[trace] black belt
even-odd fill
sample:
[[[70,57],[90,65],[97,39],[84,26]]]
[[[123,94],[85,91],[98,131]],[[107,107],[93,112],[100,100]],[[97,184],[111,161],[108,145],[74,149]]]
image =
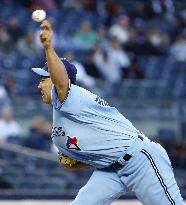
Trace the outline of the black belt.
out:
[[[124,165],[117,161],[113,163],[106,168],[113,170],[111,169],[116,170],[117,170],[123,167]],[[131,159],[132,155],[128,154],[125,154],[123,157],[123,158],[125,161],[129,161]]]
[[[124,165],[117,161],[113,163],[106,168],[106,169],[111,170],[116,170],[121,169]],[[129,161],[131,159],[132,155],[128,154],[125,154],[123,157],[124,161]],[[138,134],[138,138],[143,141],[144,140],[143,136],[139,135]]]

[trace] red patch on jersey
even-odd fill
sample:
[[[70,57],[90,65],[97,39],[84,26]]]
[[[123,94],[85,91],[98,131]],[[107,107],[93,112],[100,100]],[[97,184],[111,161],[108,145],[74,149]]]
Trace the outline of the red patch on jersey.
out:
[[[78,140],[76,136],[72,137],[74,138],[71,138],[70,142],[71,140],[71,144],[77,144]]]
[[[78,144],[78,140],[76,136],[73,136],[72,138],[68,136],[67,137],[66,145],[68,149],[71,149],[82,150],[78,147],[77,142]]]

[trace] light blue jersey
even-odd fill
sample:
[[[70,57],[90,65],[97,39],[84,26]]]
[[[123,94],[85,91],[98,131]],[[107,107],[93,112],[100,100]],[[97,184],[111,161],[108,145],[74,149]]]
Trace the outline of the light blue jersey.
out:
[[[52,139],[60,151],[66,155],[83,162],[89,164],[97,166],[86,185],[80,190],[77,196],[71,205],[80,205],[84,204],[93,205],[110,205],[116,199],[129,191],[135,193],[138,199],[145,205],[183,205],[184,203],[177,185],[170,162],[165,150],[160,145],[150,141],[149,139],[143,136],[139,132],[124,116],[120,114],[116,108],[111,106],[99,97],[80,87],[72,85],[64,102],[60,102],[56,94],[55,87],[52,91],[53,111],[53,128]],[[117,161],[121,168],[112,167]],[[125,157],[130,155],[130,160]]]
[[[128,120],[114,107],[109,106],[107,102],[102,99],[98,96],[82,88],[75,85],[71,85],[68,95],[62,103],[58,98],[54,87],[52,91],[53,113],[53,128],[52,137],[53,141],[60,151],[69,156],[89,164],[94,165],[99,168],[107,166],[113,162],[118,160],[136,140],[138,135],[138,131],[129,120]]]

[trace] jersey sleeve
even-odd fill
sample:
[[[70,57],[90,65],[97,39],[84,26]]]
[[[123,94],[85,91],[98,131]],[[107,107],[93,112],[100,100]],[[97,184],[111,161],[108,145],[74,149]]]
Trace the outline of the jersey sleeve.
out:
[[[71,87],[71,83],[69,79],[68,88],[68,90],[64,100],[62,102],[58,97],[57,90],[55,86],[52,87],[51,94],[51,98],[53,107],[57,109],[58,110],[60,110],[68,97]]]

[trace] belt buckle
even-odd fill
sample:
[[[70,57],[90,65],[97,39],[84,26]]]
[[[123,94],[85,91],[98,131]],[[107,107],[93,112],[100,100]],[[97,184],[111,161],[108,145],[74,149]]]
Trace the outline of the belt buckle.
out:
[[[122,168],[123,167],[122,163],[121,165],[118,161],[114,163],[110,166],[115,170],[117,170]]]

